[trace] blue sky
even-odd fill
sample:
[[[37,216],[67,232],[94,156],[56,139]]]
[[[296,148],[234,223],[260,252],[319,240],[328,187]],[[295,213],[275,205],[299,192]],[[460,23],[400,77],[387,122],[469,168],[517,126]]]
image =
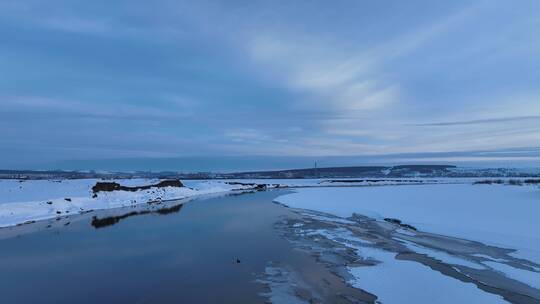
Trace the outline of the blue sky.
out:
[[[338,157],[440,153],[442,162],[451,152],[463,159],[478,156],[478,151],[487,151],[491,158],[503,157],[539,163],[540,127],[540,1],[152,1],[3,1],[0,5],[0,167],[26,167],[73,160],[139,158],[171,158],[187,156],[219,157],[223,156]]]

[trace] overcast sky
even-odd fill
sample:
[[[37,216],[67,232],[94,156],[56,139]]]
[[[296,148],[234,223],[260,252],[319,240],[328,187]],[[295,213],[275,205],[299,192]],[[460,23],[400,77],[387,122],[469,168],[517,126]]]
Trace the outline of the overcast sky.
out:
[[[7,167],[43,161],[113,158],[244,155],[299,156],[340,156],[409,153],[525,150],[540,146],[540,1],[251,1],[53,1],[2,0],[0,7],[0,166]]]

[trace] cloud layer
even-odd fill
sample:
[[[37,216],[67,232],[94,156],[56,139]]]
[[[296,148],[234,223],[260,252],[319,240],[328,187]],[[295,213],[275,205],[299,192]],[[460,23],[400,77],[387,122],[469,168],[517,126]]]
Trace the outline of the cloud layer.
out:
[[[522,1],[518,4],[500,1],[434,3],[427,1],[382,1],[375,3],[352,1],[327,2],[251,1],[246,3],[211,1],[158,1],[150,7],[146,1],[47,1],[19,0],[0,3],[0,66],[0,153],[2,166],[27,163],[38,158],[51,161],[99,158],[248,155],[309,156],[315,157],[437,152],[493,151],[536,146],[540,143],[540,22],[535,13],[540,7],[537,1]]]

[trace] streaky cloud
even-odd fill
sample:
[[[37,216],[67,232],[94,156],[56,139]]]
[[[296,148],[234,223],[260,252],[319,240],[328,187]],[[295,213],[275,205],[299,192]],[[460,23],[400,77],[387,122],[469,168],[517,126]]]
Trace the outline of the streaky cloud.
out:
[[[501,118],[485,119],[471,120],[463,121],[441,122],[428,123],[418,124],[409,124],[409,126],[455,126],[466,125],[487,124],[491,124],[503,122],[512,122],[516,121],[519,122],[527,120],[527,121],[534,120],[540,120],[540,116],[521,116],[517,117],[507,117]]]

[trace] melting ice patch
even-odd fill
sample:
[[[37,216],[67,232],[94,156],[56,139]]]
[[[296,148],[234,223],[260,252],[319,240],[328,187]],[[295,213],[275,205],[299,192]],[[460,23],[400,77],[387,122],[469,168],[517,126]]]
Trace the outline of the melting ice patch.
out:
[[[349,283],[353,286],[376,295],[381,303],[403,303],[405,298],[410,303],[438,303],[442,304],[469,303],[508,303],[499,296],[483,292],[471,283],[465,283],[433,271],[428,267],[418,263],[410,261],[396,260],[395,253],[372,247],[370,243],[360,239],[346,229],[340,228],[336,229],[318,229],[310,232],[311,235],[320,235],[355,250],[358,256],[362,258],[381,262],[374,266],[367,266],[347,267],[353,278]],[[467,262],[459,259],[459,264]]]
[[[381,262],[379,265],[373,266],[349,267],[349,271],[355,277],[350,283],[355,287],[360,288],[376,295],[380,302],[387,304],[396,303],[404,303],[404,299],[410,303],[437,303],[441,304],[470,303],[507,303],[501,297],[480,291],[473,283],[464,283],[433,271],[428,267],[414,262],[395,259],[395,254],[378,249],[365,247],[361,249],[358,254],[371,257]]]
[[[509,278],[519,281],[530,286],[534,288],[540,289],[540,272],[536,272],[523,269],[517,269],[519,268],[512,267],[506,264],[487,261],[488,262],[483,262],[495,270],[500,272]]]
[[[417,245],[411,242],[403,240],[399,240],[404,243],[410,250],[420,254],[423,254],[435,259],[443,262],[447,264],[459,265],[471,268],[478,269],[485,269],[485,267],[481,264],[468,260],[464,258],[449,254],[445,252],[432,249]]]
[[[265,269],[266,278],[257,280],[257,282],[267,285],[270,290],[269,292],[261,293],[261,295],[268,298],[271,304],[308,304],[308,302],[300,298],[295,295],[294,288],[300,281],[294,274],[285,268],[274,266],[267,266]]]

